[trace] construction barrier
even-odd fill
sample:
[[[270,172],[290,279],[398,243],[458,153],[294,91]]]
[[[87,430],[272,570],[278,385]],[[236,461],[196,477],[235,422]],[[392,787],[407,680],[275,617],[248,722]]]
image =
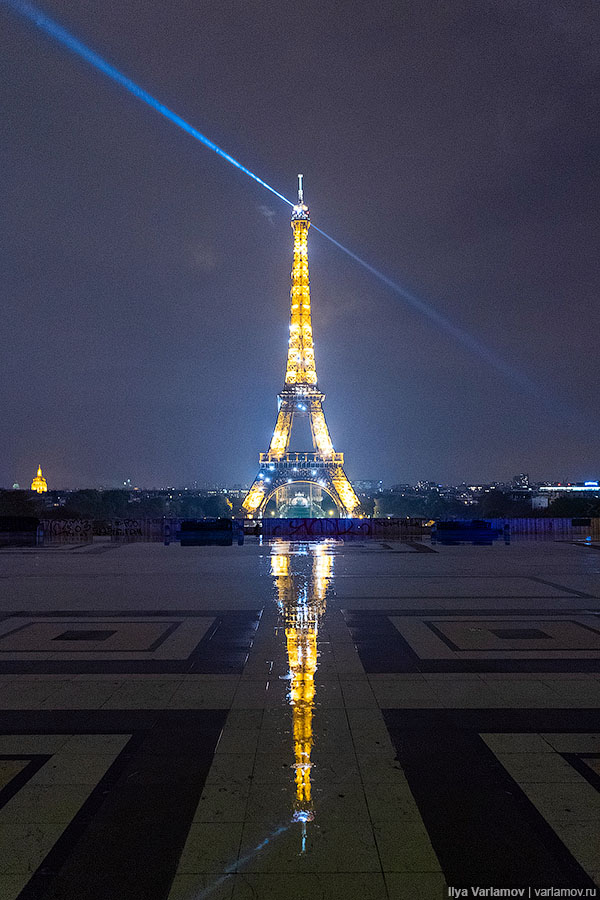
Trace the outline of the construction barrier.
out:
[[[268,538],[284,537],[302,539],[325,537],[385,537],[395,539],[420,537],[424,532],[421,519],[394,518],[375,519],[327,518],[301,518],[297,519],[263,518],[262,523],[262,536]]]

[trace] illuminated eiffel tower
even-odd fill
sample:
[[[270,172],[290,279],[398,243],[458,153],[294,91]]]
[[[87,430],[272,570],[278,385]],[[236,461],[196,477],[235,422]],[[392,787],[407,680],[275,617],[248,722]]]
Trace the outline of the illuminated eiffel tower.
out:
[[[259,472],[243,502],[243,507],[248,517],[261,517],[269,501],[274,497],[279,515],[295,518],[301,508],[301,515],[323,515],[321,504],[323,494],[329,495],[340,517],[358,515],[360,511],[359,501],[343,469],[343,454],[334,451],[323,409],[324,394],[318,388],[314,354],[311,318],[307,239],[310,222],[309,211],[303,200],[302,175],[299,175],[298,203],[293,207],[291,222],[294,238],[294,251],[291,278],[291,309],[289,346],[284,388],[278,396],[278,414],[269,450],[259,456]],[[309,418],[313,447],[311,451],[294,452],[288,450],[295,416]]]

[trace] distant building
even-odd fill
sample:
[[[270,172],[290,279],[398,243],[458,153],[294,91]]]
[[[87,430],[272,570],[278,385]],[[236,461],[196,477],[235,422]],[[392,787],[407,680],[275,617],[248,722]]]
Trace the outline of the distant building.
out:
[[[529,481],[529,475],[525,473],[521,473],[513,476],[511,483],[511,488],[518,490],[528,490],[530,486]]]
[[[596,480],[576,483],[562,483],[546,485],[540,485],[538,490],[553,499],[570,494],[588,495],[593,494],[600,496],[600,482]]]
[[[420,492],[438,492],[442,485],[435,482],[420,480],[415,487],[416,490]]]
[[[41,466],[42,465],[38,466],[37,474],[34,478],[31,484],[31,490],[36,492],[40,494],[48,491],[47,483],[45,478],[43,477],[42,472]]]

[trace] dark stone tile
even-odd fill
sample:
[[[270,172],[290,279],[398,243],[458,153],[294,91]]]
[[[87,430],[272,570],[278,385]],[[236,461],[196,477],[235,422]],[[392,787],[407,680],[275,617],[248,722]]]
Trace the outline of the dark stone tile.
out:
[[[121,897],[136,900],[166,900],[227,712],[223,711],[190,711],[186,716],[184,711],[164,712],[157,716],[139,710],[127,712],[130,724],[137,724],[139,729],[99,783],[20,895],[20,900],[103,900]],[[69,733],[78,733],[77,719],[83,733],[107,732],[110,724],[114,733],[121,733],[123,720],[119,712],[101,710],[86,718],[71,715]],[[163,753],[147,753],[158,746],[165,748]]]
[[[491,884],[506,887],[543,887],[551,884],[557,887],[590,888],[593,883],[524,793],[508,774],[478,734],[462,728],[469,721],[459,716],[441,717],[437,711],[419,711],[421,716],[399,715],[397,710],[386,710],[384,715],[397,755],[417,804],[448,884]],[[494,709],[487,717],[479,715],[479,731],[496,730],[489,721],[498,711]],[[557,726],[563,710],[540,710],[553,715],[553,724]],[[409,727],[411,718],[422,726],[414,731]],[[467,710],[471,715],[471,719],[482,711]],[[533,731],[538,729],[530,726],[522,730]],[[428,717],[430,727],[422,727]],[[585,725],[585,715],[579,723]]]

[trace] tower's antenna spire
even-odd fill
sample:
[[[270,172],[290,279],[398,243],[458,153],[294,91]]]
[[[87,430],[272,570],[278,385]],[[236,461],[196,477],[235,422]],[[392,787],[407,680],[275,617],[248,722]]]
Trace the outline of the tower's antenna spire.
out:
[[[303,203],[303,176],[302,174],[298,174],[298,202],[299,204]]]

